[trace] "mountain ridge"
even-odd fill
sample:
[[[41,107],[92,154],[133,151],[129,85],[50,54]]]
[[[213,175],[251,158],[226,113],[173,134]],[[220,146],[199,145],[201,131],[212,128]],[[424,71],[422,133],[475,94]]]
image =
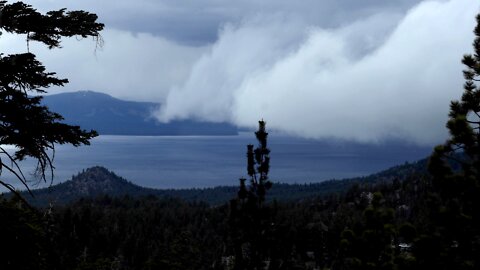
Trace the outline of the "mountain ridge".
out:
[[[94,198],[107,195],[111,197],[126,196],[136,197],[155,196],[166,198],[178,198],[193,202],[205,202],[211,205],[221,205],[235,197],[238,190],[238,186],[222,186],[206,188],[176,189],[158,189],[139,186],[121,177],[101,166],[96,166],[84,170],[67,181],[45,188],[32,190],[33,198],[26,191],[21,194],[34,206],[45,207],[52,203],[58,205],[67,204],[82,198]],[[269,200],[288,201],[295,201],[347,192],[349,188],[355,185],[386,183],[391,182],[396,179],[401,180],[416,174],[426,174],[427,159],[423,159],[416,162],[395,166],[388,169],[368,176],[337,180],[336,179],[324,181],[320,183],[291,184],[275,183],[268,196]]]
[[[53,111],[58,113],[65,118],[64,122],[73,125],[77,125],[88,130],[92,129],[98,131],[102,135],[137,135],[160,136],[166,135],[170,136],[181,135],[238,135],[238,129],[233,125],[226,123],[214,123],[191,120],[175,120],[168,123],[159,123],[153,116],[153,112],[160,108],[162,104],[151,102],[144,102],[128,101],[115,98],[107,94],[88,90],[86,91],[69,92],[44,96],[42,104],[48,107]]]

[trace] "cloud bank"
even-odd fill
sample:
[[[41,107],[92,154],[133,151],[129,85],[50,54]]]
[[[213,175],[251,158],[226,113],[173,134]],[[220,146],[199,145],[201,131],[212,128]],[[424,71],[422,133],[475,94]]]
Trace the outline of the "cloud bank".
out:
[[[395,12],[381,12],[333,29],[312,25],[301,17],[285,15],[255,16],[247,18],[239,23],[228,24],[220,30],[218,40],[194,65],[188,78],[181,86],[170,88],[164,105],[157,115],[160,120],[193,118],[210,121],[225,121],[248,127],[254,127],[260,118],[268,120],[269,127],[292,134],[313,138],[336,138],[372,142],[390,138],[400,138],[423,144],[440,142],[446,135],[444,124],[447,118],[449,101],[461,96],[463,80],[460,61],[463,54],[470,52],[473,38],[474,17],[479,12],[479,3],[469,0],[424,1],[403,15]]]
[[[25,0],[41,11],[63,8],[87,10],[99,14],[99,20],[106,24],[104,48],[96,50],[95,43],[88,40],[79,42],[75,39],[64,40],[62,49],[48,50],[41,44],[30,43],[30,48],[46,66],[48,70],[57,72],[59,76],[69,78],[70,82],[65,88],[51,88],[49,93],[83,90],[101,91],[116,97],[132,100],[162,102],[164,107],[155,114],[162,121],[191,118],[207,121],[227,121],[243,127],[254,127],[260,118],[267,120],[269,127],[292,134],[312,138],[335,138],[371,142],[394,138],[399,138],[422,144],[438,143],[446,137],[445,124],[450,100],[460,97],[463,83],[460,60],[463,54],[470,52],[473,38],[474,17],[480,10],[477,0],[400,0],[396,1],[354,0],[256,1],[252,0],[232,1],[205,0],[201,1],[140,0],[136,2],[112,0],[95,1],[53,0]],[[0,38],[0,48],[3,53],[26,52],[25,38],[4,34]]]
[[[134,33],[107,28],[102,34],[105,41],[103,47],[98,47],[95,41],[88,39],[79,41],[75,38],[67,39],[62,42],[62,48],[49,50],[42,43],[30,42],[30,51],[36,54],[38,59],[46,66],[48,71],[57,73],[59,78],[69,78],[69,83],[63,88],[54,87],[48,90],[50,94],[69,91],[88,90],[103,91],[119,98],[125,98],[131,100],[162,102],[171,87],[182,83],[188,77],[191,67],[206,50],[206,47],[192,47],[181,45],[161,37],[157,37],[147,33]],[[25,39],[17,36],[4,33],[1,37],[2,53],[21,53],[27,51]]]
[[[286,13],[298,16],[312,25],[320,25],[331,28],[356,20],[369,14],[388,11],[402,12],[422,0],[401,0],[389,1],[367,0],[304,0],[300,1],[278,0],[249,0],[229,1],[207,0],[185,0],[181,1],[163,0],[139,0],[135,1],[113,0],[47,0],[23,0],[44,12],[49,10],[62,8],[87,10],[97,14],[102,22],[111,28],[134,33],[146,33],[169,39],[178,43],[196,46],[203,46],[215,42],[218,37],[218,28],[227,23],[235,23],[260,14],[269,14]]]

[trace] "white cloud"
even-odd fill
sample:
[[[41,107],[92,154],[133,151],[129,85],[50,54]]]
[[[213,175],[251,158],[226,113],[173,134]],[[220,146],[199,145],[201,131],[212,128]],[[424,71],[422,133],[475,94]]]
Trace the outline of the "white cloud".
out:
[[[96,42],[89,39],[79,41],[75,38],[64,40],[61,49],[48,50],[42,43],[30,42],[30,51],[36,54],[38,59],[46,66],[48,71],[56,72],[59,78],[68,78],[70,82],[65,88],[52,88],[50,93],[55,93],[67,90],[73,91],[84,90],[99,90],[117,97],[133,100],[153,101],[157,102],[163,100],[169,88],[183,82],[188,76],[191,67],[208,47],[190,47],[177,44],[164,38],[144,33],[133,34],[128,32],[111,29],[107,29],[101,33],[105,42],[103,48],[96,48]],[[25,40],[16,36],[5,34],[0,38],[3,53],[17,53],[26,52],[27,48]]]
[[[285,55],[297,48],[299,40],[304,39],[306,35],[305,30],[300,22],[280,23],[276,24],[271,22],[274,18],[262,19],[258,17],[242,24],[240,28],[228,24],[222,31],[220,40],[212,47],[210,51],[202,56],[193,68],[190,76],[182,88],[172,88],[166,101],[166,110],[161,116],[167,121],[170,117],[172,106],[180,106],[173,111],[177,116],[185,118],[198,116],[205,119],[223,121],[229,113],[234,101],[233,92],[247,78],[254,76],[262,69],[269,69],[271,64],[281,55]],[[193,115],[192,111],[199,113]]]
[[[180,87],[172,88],[168,95],[166,106],[157,114],[161,120],[181,118],[198,118],[211,121],[229,121],[242,126],[254,126],[258,119],[263,118],[268,121],[270,127],[294,134],[314,138],[331,137],[364,141],[374,141],[395,137],[403,138],[419,143],[440,142],[446,135],[445,124],[449,101],[460,96],[462,91],[462,77],[460,60],[463,54],[469,52],[473,38],[474,17],[479,10],[479,3],[470,0],[426,1],[411,10],[401,19],[398,13],[384,12],[335,29],[323,29],[295,17],[283,16],[249,19],[238,25],[225,27],[210,52],[204,54],[196,63],[188,80]],[[391,23],[397,24],[392,31]]]
[[[366,0],[361,3],[356,0],[308,0],[300,2],[271,0],[259,1],[248,0],[229,2],[212,0],[198,1],[141,0],[137,2],[117,1],[27,0],[35,7],[43,11],[65,7],[88,10],[99,15],[99,20],[106,23],[107,28],[103,33],[105,47],[95,53],[95,43],[89,40],[65,40],[62,49],[48,50],[42,45],[31,43],[31,49],[47,67],[48,71],[56,71],[60,77],[67,77],[71,82],[63,89],[52,89],[51,93],[90,89],[133,100],[167,102],[157,116],[162,120],[181,118],[194,118],[211,121],[227,121],[243,126],[254,126],[258,118],[265,118],[271,127],[290,133],[313,138],[331,137],[364,141],[374,141],[394,137],[405,138],[418,143],[438,142],[447,135],[444,127],[449,101],[460,96],[462,81],[460,59],[463,54],[470,51],[473,36],[474,16],[479,10],[479,4],[474,0],[424,1],[406,13],[406,9],[421,0],[378,1]],[[25,40],[5,34],[0,37],[1,52],[21,52],[26,50]]]

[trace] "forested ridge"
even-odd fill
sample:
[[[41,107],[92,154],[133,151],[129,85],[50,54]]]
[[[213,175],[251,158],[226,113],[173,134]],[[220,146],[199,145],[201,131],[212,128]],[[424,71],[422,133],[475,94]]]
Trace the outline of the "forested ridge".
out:
[[[217,205],[156,195],[120,196],[97,194],[96,198],[85,198],[66,205],[54,204],[41,208],[31,208],[15,197],[1,201],[2,230],[10,232],[4,239],[4,247],[8,247],[0,259],[3,269],[382,269],[424,269],[433,265],[438,269],[475,269],[478,259],[474,234],[464,235],[465,231],[450,215],[458,215],[458,208],[445,207],[438,201],[444,192],[435,188],[434,177],[425,170],[426,161],[399,166],[378,174],[376,180],[344,182],[346,189],[300,200],[267,200],[272,188],[261,189],[253,184],[258,178],[255,154],[261,151],[248,146],[249,173],[252,182],[248,184],[245,179],[241,179],[236,198],[232,198],[230,202]],[[77,175],[82,182],[103,174],[108,180],[100,184],[111,188],[114,180],[126,186],[134,185],[103,168],[95,167]],[[445,237],[444,221],[449,226],[457,226],[457,231],[449,235],[455,239]],[[87,186],[70,186],[87,192]],[[473,245],[469,247],[462,246],[462,240]],[[268,149],[263,148],[263,153],[270,153]],[[268,173],[264,173],[264,179],[268,179]]]
[[[230,233],[228,204],[212,207],[205,203],[184,201],[180,199],[169,198],[163,199],[153,196],[140,198],[103,196],[95,199],[82,199],[70,205],[31,210],[14,199],[2,202],[2,229],[11,231],[4,240],[4,247],[9,247],[1,261],[8,270],[9,263],[17,269],[46,269],[224,269],[232,258],[233,248]],[[295,202],[272,202],[268,204],[269,222],[273,226],[268,236],[269,258],[277,262],[278,269],[311,269],[315,268],[353,269],[353,265],[341,266],[346,263],[354,265],[357,261],[348,257],[357,252],[359,261],[371,257],[373,252],[389,254],[389,262],[405,266],[399,269],[411,269],[412,260],[417,253],[423,256],[431,251],[429,246],[419,250],[411,250],[410,241],[428,232],[426,220],[431,209],[426,198],[431,183],[429,177],[417,175],[402,180],[395,180],[391,183],[354,185],[343,195],[333,194],[319,198],[313,198]],[[373,225],[380,226],[374,235],[367,236],[364,232]],[[393,242],[386,243],[380,234],[393,235]],[[24,246],[28,246],[31,253],[25,254]],[[23,256],[29,256],[31,260],[22,260]]]
[[[32,197],[26,191],[21,193],[31,205],[44,208],[50,204],[61,205],[73,202],[81,198],[94,198],[105,195],[114,196],[129,196],[135,198],[152,195],[162,198],[178,198],[190,202],[203,202],[215,207],[224,204],[231,200],[238,192],[238,186],[222,186],[207,188],[175,189],[157,189],[142,187],[134,184],[103,167],[97,166],[82,171],[75,175],[68,181],[45,188],[32,190]],[[267,201],[295,201],[326,196],[336,193],[343,194],[353,185],[358,184],[390,183],[395,180],[402,180],[413,174],[426,174],[428,160],[424,159],[419,161],[396,166],[369,176],[338,180],[329,180],[318,183],[295,184],[275,183],[269,193]],[[13,194],[4,194],[8,197]]]
[[[0,55],[0,177],[3,170],[11,171],[29,194],[21,194],[9,183],[0,179],[0,183],[15,195],[0,198],[0,269],[236,269],[360,269],[480,269],[480,88],[476,85],[480,80],[480,15],[478,15],[473,45],[474,53],[463,57],[465,83],[461,98],[451,102],[447,125],[450,134],[445,143],[436,147],[427,161],[418,163],[419,169],[400,167],[392,171],[388,181],[357,181],[345,191],[289,201],[271,199],[274,184],[269,177],[270,159],[266,121],[260,120],[256,134],[257,144],[247,145],[246,156],[247,177],[239,179],[237,191],[227,203],[215,204],[149,195],[123,196],[114,192],[110,195],[97,194],[96,198],[84,198],[68,204],[50,204],[36,209],[24,197],[34,195],[18,163],[29,156],[38,162],[39,181],[47,181],[45,171],[55,169],[48,151],[54,151],[57,144],[70,144],[76,146],[87,144],[98,133],[63,123],[62,116],[41,105],[41,94],[50,86],[63,86],[68,80],[56,78],[54,72],[48,72],[32,53]],[[97,16],[88,12],[59,10],[42,14],[22,2],[11,4],[0,0],[0,29],[10,33],[27,35],[27,42],[38,41],[51,49],[60,47],[61,37],[92,37],[101,44],[99,33],[105,25],[97,22]],[[13,155],[1,148],[4,144],[16,146]],[[89,194],[89,185],[75,186],[82,194]],[[122,178],[117,181],[124,189],[133,185]],[[112,182],[108,180],[101,183],[106,191],[110,189]]]

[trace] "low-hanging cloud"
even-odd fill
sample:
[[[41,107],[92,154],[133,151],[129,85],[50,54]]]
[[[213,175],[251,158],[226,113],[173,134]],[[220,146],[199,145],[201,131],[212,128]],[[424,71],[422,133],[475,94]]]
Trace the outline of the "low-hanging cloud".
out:
[[[57,72],[58,78],[69,78],[69,83],[64,88],[54,87],[48,90],[50,94],[68,91],[93,90],[105,92],[117,97],[140,101],[163,101],[168,89],[174,85],[181,84],[189,74],[191,67],[207,49],[207,47],[191,47],[177,44],[164,38],[145,33],[134,34],[130,32],[107,28],[102,34],[104,42],[103,46],[90,39],[77,40],[77,38],[66,39],[62,41],[62,48],[49,50],[45,45],[35,42],[30,42],[29,48],[46,67],[49,72]],[[3,33],[0,40],[0,45],[3,53],[22,53],[27,51],[27,44],[24,37]]]
[[[404,14],[384,12],[334,29],[325,29],[311,25],[299,18],[286,15],[251,17],[238,24],[227,25],[220,31],[218,41],[195,64],[187,80],[179,87],[172,87],[167,96],[166,102],[157,115],[161,121],[186,118],[195,118],[210,121],[225,121],[234,123],[240,126],[253,127],[258,119],[265,118],[271,128],[297,135],[314,138],[337,138],[370,142],[391,138],[400,138],[423,144],[437,143],[446,137],[445,123],[450,100],[460,97],[462,90],[462,77],[460,60],[463,54],[471,51],[472,32],[480,5],[473,0],[425,1]]]
[[[407,139],[419,143],[436,143],[446,136],[445,124],[449,101],[460,96],[463,83],[460,58],[471,50],[475,14],[479,11],[479,4],[472,0],[452,0],[424,1],[412,8],[419,0],[379,1],[361,1],[310,0],[299,2],[270,0],[225,2],[215,0],[174,2],[166,0],[142,0],[138,3],[108,0],[102,1],[57,1],[27,0],[42,11],[64,7],[89,10],[98,14],[101,21],[106,23],[107,29],[103,33],[106,46],[95,53],[95,43],[87,41],[65,40],[62,49],[49,51],[44,46],[31,43],[30,48],[48,68],[71,80],[65,89],[51,89],[50,93],[88,89],[105,92],[117,97],[134,100],[163,102],[164,106],[156,115],[163,121],[185,118],[194,118],[210,121],[228,121],[240,126],[253,127],[258,119],[266,118],[269,127],[305,137],[318,138],[331,137],[364,141],[376,141],[394,137]],[[5,33],[0,37],[0,46],[5,53],[26,51],[25,38],[14,38]]]
[[[104,23],[109,27],[124,31],[136,33],[147,33],[169,39],[181,44],[197,46],[204,46],[216,41],[219,26],[229,22],[237,22],[247,17],[257,14],[280,13],[285,12],[298,15],[311,24],[327,27],[333,27],[350,22],[368,14],[386,10],[402,12],[421,0],[401,0],[389,1],[367,0],[360,1],[356,0],[304,0],[300,1],[280,0],[249,0],[229,1],[207,0],[185,0],[181,1],[161,0],[139,0],[135,1],[103,0],[48,0],[23,0],[44,12],[49,10],[67,7],[71,9],[83,9],[97,14],[100,21]]]

